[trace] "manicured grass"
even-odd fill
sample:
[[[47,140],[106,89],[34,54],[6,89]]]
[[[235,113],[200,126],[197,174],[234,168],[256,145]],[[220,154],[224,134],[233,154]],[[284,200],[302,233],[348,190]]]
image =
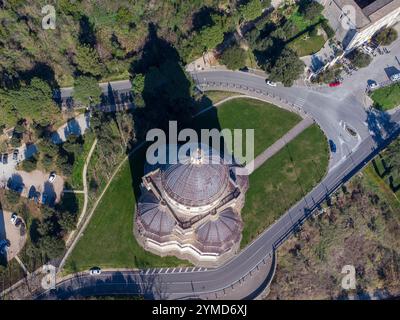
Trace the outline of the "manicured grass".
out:
[[[189,263],[178,259],[174,257],[168,257],[162,258],[145,251],[137,242],[133,234],[133,229],[135,205],[135,194],[137,194],[138,182],[143,174],[144,148],[141,148],[142,152],[138,152],[131,162],[127,161],[123,166],[112,182],[96,210],[91,221],[70,257],[68,259],[65,268],[67,272],[74,272],[80,270],[85,270],[95,266],[99,266],[103,268],[140,268],[145,267],[189,265]]]
[[[289,47],[293,49],[298,55],[300,57],[311,55],[319,51],[324,45],[326,41],[322,35],[317,35],[312,37],[308,37],[302,36],[293,41],[289,44]]]
[[[265,228],[269,226],[313,188],[322,178],[325,175],[328,164],[328,147],[326,139],[323,133],[317,125],[312,125],[293,140],[283,149],[271,158],[253,173],[250,177],[250,187],[246,195],[246,201],[242,213],[244,224],[243,236],[241,246],[244,247],[257,237]]]
[[[197,128],[209,129],[213,128],[222,129],[226,128],[231,129],[254,129],[255,142],[254,149],[255,157],[274,143],[278,139],[298,123],[301,119],[298,115],[285,110],[268,103],[254,99],[244,98],[238,98],[226,102],[217,107],[210,110],[200,115],[194,119],[194,126]],[[245,134],[243,134],[243,142],[245,142]]]
[[[70,178],[70,182],[73,189],[79,190],[83,189],[83,179],[82,175],[83,169],[86,159],[94,141],[94,135],[88,132],[89,133],[85,134],[84,139],[83,152],[80,154],[78,156],[75,160],[73,166],[72,173]]]
[[[371,97],[374,102],[374,107],[384,111],[392,109],[400,105],[400,83],[396,83],[389,86],[382,88],[380,88],[372,92]]]

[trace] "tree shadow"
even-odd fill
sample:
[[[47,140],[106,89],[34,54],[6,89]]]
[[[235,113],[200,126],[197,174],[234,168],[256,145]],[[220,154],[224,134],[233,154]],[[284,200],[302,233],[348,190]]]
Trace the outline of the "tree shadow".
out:
[[[169,138],[169,121],[176,121],[178,132],[185,128],[199,129],[194,125],[193,115],[199,108],[198,102],[193,99],[193,85],[182,66],[182,61],[176,49],[169,43],[157,35],[156,27],[150,23],[147,42],[144,47],[140,58],[132,63],[131,72],[133,74],[142,73],[145,77],[143,95],[145,106],[144,108],[138,108],[134,110],[135,130],[139,141],[144,141],[148,131],[153,128],[158,128],[166,132],[167,142]],[[137,202],[140,196],[140,186],[144,172],[144,168],[146,157],[147,144],[130,157],[130,163],[134,194]],[[209,112],[208,120],[203,122],[208,126],[220,128],[216,112]]]
[[[199,31],[201,28],[212,26],[214,22],[213,23],[212,15],[218,13],[218,11],[213,8],[205,6],[198,11],[193,14],[192,19],[192,27],[191,32]]]
[[[56,199],[57,196],[54,190],[54,188],[53,184],[47,181],[44,184],[44,188],[42,194],[42,203],[50,207],[54,207],[54,206]]]
[[[87,15],[82,15],[80,18],[79,23],[80,29],[78,38],[79,42],[83,45],[87,45],[93,48],[97,43],[95,28],[94,24],[92,23]]]
[[[21,175],[15,173],[8,179],[7,186],[9,189],[14,191],[20,195],[22,193],[24,186],[25,186]]]
[[[78,299],[94,297],[119,297],[133,297],[151,300],[158,299],[163,300],[168,298],[166,291],[166,284],[163,280],[162,275],[152,274],[146,275],[139,272],[132,272],[129,274],[117,272],[110,273],[105,277],[88,277],[84,275],[77,275],[70,279],[59,284],[56,289],[40,294],[42,292],[36,292],[36,299],[41,300],[55,300]]]
[[[368,127],[370,133],[375,142],[380,146],[392,132],[396,125],[396,123],[391,119],[390,115],[386,112],[374,109],[367,110],[367,118],[366,120]]]

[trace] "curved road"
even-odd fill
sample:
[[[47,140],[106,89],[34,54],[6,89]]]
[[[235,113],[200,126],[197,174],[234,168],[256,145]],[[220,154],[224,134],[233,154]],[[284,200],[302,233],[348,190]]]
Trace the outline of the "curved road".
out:
[[[205,293],[218,292],[235,284],[270,258],[276,248],[301,225],[314,209],[344,182],[357,172],[382,148],[397,135],[400,121],[400,112],[389,116],[380,114],[368,115],[361,104],[351,97],[336,98],[307,87],[277,88],[266,87],[263,78],[243,72],[219,71],[193,73],[194,80],[202,90],[221,89],[242,92],[259,97],[283,97],[288,103],[301,108],[312,116],[324,131],[337,145],[338,152],[332,157],[330,169],[326,177],[308,194],[239,254],[217,269],[203,269],[198,268],[166,270],[160,269],[119,272],[104,272],[99,276],[93,277],[76,275],[57,284],[56,290],[47,291],[36,297],[40,299],[61,299],[76,295],[82,295],[122,293],[127,294],[139,293],[149,298],[162,299],[179,299],[197,297]],[[344,129],[343,120],[356,131],[358,137],[353,137]],[[253,290],[259,290],[260,283]]]

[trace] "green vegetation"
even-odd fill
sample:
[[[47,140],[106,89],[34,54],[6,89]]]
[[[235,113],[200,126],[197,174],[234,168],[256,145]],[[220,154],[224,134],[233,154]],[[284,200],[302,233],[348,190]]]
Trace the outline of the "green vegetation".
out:
[[[80,190],[83,188],[83,179],[82,175],[83,169],[85,163],[89,152],[92,146],[94,141],[94,137],[92,133],[89,132],[85,134],[84,142],[82,148],[79,152],[74,152],[74,162],[72,168],[72,172],[70,178],[70,183],[73,189]],[[65,149],[65,143],[64,146]]]
[[[282,82],[285,86],[289,86],[293,85],[294,80],[298,78],[304,71],[305,65],[302,61],[298,59],[297,55],[294,51],[285,48],[275,62],[274,66],[270,69],[270,80],[277,82]]]
[[[321,4],[313,0],[301,0],[299,3],[299,13],[303,15],[307,20],[313,20],[320,16],[324,8]]]
[[[249,0],[248,2],[244,4],[239,7],[239,13],[243,20],[248,21],[254,20],[255,19],[260,16],[262,12],[263,6],[267,7],[268,6],[270,1],[268,1],[268,4],[263,4],[261,0]]]
[[[263,151],[271,145],[299,122],[301,118],[295,114],[265,102],[253,99],[243,98],[238,98],[223,103],[215,109],[206,112],[195,118],[195,127],[200,129],[210,129],[214,128],[221,129],[227,128],[228,129],[254,129],[255,144],[254,148],[255,156],[259,155]],[[245,144],[245,136],[243,136],[243,144]]]
[[[304,64],[298,57],[309,55],[319,51],[324,45],[326,41],[324,33],[321,29],[324,29],[328,38],[331,37],[331,30],[327,21],[321,14],[321,8],[318,3],[307,1],[301,1],[300,4],[291,4],[287,3],[276,9],[269,15],[261,18],[255,23],[255,27],[245,34],[246,39],[255,56],[258,66],[263,68],[269,74],[272,80],[281,82],[286,86],[291,86],[296,79],[304,72]]]
[[[301,36],[290,43],[289,46],[291,48],[301,57],[311,55],[319,51],[324,45],[326,41],[324,37],[322,35],[318,35],[312,36],[310,34],[306,34],[302,36]]]
[[[250,176],[250,187],[246,195],[246,200],[245,205],[242,211],[242,216],[244,223],[243,236],[241,244],[242,249],[253,240],[267,227],[275,221],[286,211],[309,192],[325,175],[328,164],[328,148],[326,139],[323,133],[317,125],[313,125],[304,131],[283,149],[268,160]]]
[[[372,99],[374,102],[374,107],[384,111],[392,109],[400,105],[400,83],[395,83],[386,87],[375,89],[370,95]]]
[[[342,71],[342,66],[338,64],[336,64],[332,67],[328,68],[322,72],[320,72],[317,76],[312,79],[313,82],[322,83],[328,84],[329,83],[336,81],[336,80],[340,75]]]
[[[397,31],[393,28],[386,28],[377,33],[374,37],[374,40],[378,43],[383,46],[387,46],[394,42],[397,38],[398,36]]]
[[[347,57],[355,67],[360,68],[364,68],[368,66],[371,63],[372,59],[370,55],[365,53],[358,49],[356,49],[347,55]]]
[[[135,187],[143,174],[143,167],[145,151],[143,147],[140,152],[135,153],[132,162],[126,161],[112,182],[101,201],[94,214],[90,223],[76,247],[67,261],[65,268],[67,272],[73,272],[90,268],[94,266],[120,268],[137,268],[161,266],[165,267],[170,266],[187,265],[189,264],[174,257],[169,257],[161,258],[146,251],[137,243],[133,234],[133,229],[135,205]]]
[[[225,50],[222,54],[220,58],[220,60],[228,69],[235,70],[245,67],[247,55],[245,50],[236,45],[234,45]]]
[[[285,243],[278,251],[279,265],[268,299],[347,299],[351,296],[358,296],[362,299],[368,299],[374,294],[382,294],[384,298],[398,295],[400,288],[399,278],[400,254],[399,232],[400,222],[400,202],[375,171],[373,164],[369,164],[362,173],[354,177],[336,193],[324,207],[326,212],[311,218],[302,226],[301,230]],[[356,268],[356,289],[348,291],[341,288],[343,260]],[[382,162],[380,155],[375,162]],[[290,281],[287,280],[290,273]]]
[[[89,74],[93,76],[100,76],[104,70],[101,64],[100,59],[96,50],[87,45],[77,46],[77,52],[75,58],[75,62],[79,71],[85,74]]]
[[[52,124],[59,115],[59,109],[57,108],[52,100],[52,92],[48,83],[38,78],[34,78],[28,83],[23,85],[17,89],[0,89],[0,126],[4,125],[7,126],[14,125],[21,119],[28,119],[38,124],[47,125]]]
[[[73,97],[76,102],[81,103],[87,106],[90,105],[97,105],[100,101],[101,90],[96,79],[92,77],[86,76],[81,76],[76,78],[74,82],[74,86]]]

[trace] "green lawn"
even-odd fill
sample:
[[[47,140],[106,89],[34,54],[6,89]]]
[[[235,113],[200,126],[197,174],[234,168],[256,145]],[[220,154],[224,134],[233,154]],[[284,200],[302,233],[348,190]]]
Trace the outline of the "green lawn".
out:
[[[137,186],[143,171],[144,147],[140,153],[139,151],[131,162],[127,161],[116,176],[107,191],[96,210],[89,225],[85,231],[83,236],[67,261],[65,268],[66,272],[73,272],[90,268],[94,266],[106,267],[124,268],[189,265],[189,264],[174,257],[170,257],[162,258],[145,251],[136,241],[133,234],[133,224],[135,205],[135,195]]]
[[[321,35],[315,35],[317,36],[310,37],[302,36],[296,39],[289,44],[289,47],[296,51],[299,57],[301,57],[311,55],[317,52],[324,46],[325,42],[325,38]]]
[[[79,190],[83,189],[83,181],[82,173],[83,169],[86,159],[94,141],[94,136],[93,134],[88,132],[89,133],[85,134],[84,139],[83,151],[75,160],[73,165],[72,172],[70,179],[70,182],[73,189]]]
[[[215,128],[221,129],[225,128],[234,129],[254,129],[255,142],[254,149],[255,156],[259,154],[270,146],[298,123],[302,120],[298,115],[277,107],[271,104],[254,99],[244,98],[238,98],[226,102],[215,108],[211,109],[195,118],[195,122],[194,126],[198,128],[208,129]],[[242,140],[245,141],[245,134]]]
[[[144,250],[136,241],[133,234],[133,229],[135,202],[139,193],[139,186],[143,172],[143,165],[145,153],[143,148],[136,154],[130,165],[127,161],[113,180],[97,208],[87,229],[68,260],[66,266],[66,272],[71,272],[87,269],[93,266],[123,268],[189,265],[189,263],[173,257],[159,257]],[[293,166],[289,159],[289,152],[285,149],[269,160],[250,177],[250,188],[246,197],[246,204],[242,214],[245,224],[242,247],[260,231],[270,224],[297,200],[302,194],[296,182]],[[259,152],[267,147],[289,130],[300,120],[298,116],[268,104],[256,100],[242,99],[228,101],[220,107],[204,114],[196,120],[197,126],[205,128],[213,128],[219,125],[217,116],[223,128],[256,128],[256,148]],[[325,173],[327,165],[327,146],[325,138],[317,126],[312,126],[289,144],[289,149],[294,161],[297,174],[306,193],[321,178],[315,169],[314,160],[321,169],[321,175]],[[277,188],[286,189],[286,198],[284,199],[276,192]]]
[[[396,83],[389,86],[382,88],[380,88],[372,92],[371,97],[374,102],[374,107],[384,111],[392,109],[400,105],[400,83]]]
[[[244,222],[243,239],[242,237],[241,247],[248,245],[255,237],[276,220],[315,186],[321,179],[325,175],[328,164],[328,147],[326,139],[323,133],[317,125],[312,125],[293,140],[283,149],[271,158],[253,173],[250,177],[250,187],[246,195],[246,200],[245,205],[242,211],[242,217]]]

